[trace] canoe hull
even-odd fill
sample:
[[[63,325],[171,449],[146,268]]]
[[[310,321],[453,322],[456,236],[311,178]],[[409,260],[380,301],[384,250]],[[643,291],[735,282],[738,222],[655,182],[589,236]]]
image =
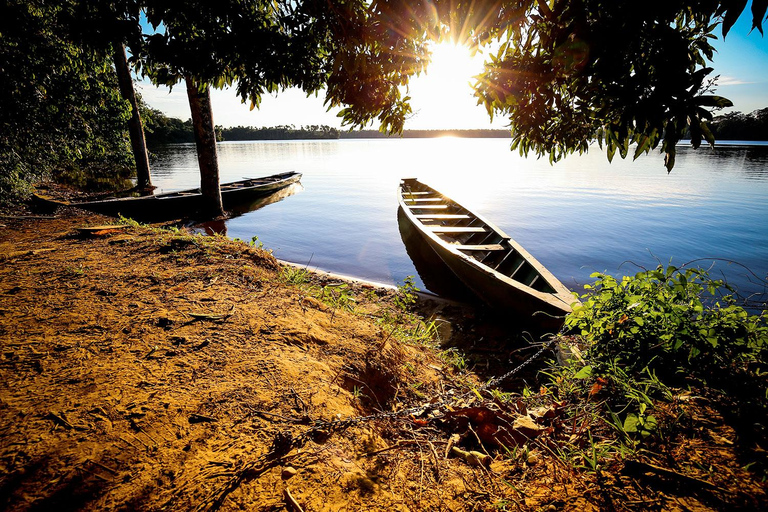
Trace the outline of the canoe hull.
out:
[[[109,216],[122,216],[141,221],[161,221],[193,216],[203,211],[205,202],[199,189],[188,190],[142,197],[128,197],[78,203],[52,203],[58,206],[65,205],[79,208]],[[301,173],[288,172],[270,176],[221,185],[222,202],[225,210],[232,210],[241,205],[269,195],[301,180]],[[38,197],[38,202],[46,199]]]
[[[435,243],[433,239],[422,235],[422,239],[438,256],[451,271],[484,303],[496,311],[507,314],[512,313],[521,324],[527,324],[532,323],[546,331],[551,332],[558,332],[563,324],[565,315],[570,312],[570,308],[557,307],[546,301],[541,300],[527,291],[500,282],[498,278],[478,265],[473,265],[465,260],[458,258],[442,244]]]
[[[557,332],[562,326],[566,315],[572,311],[572,304],[578,302],[568,290],[555,277],[516,242],[487,220],[417,180],[411,179],[402,181],[399,191],[399,202],[405,216],[423,241],[458,278],[480,299],[494,309],[507,315],[512,314],[520,324],[534,326],[548,332]]]

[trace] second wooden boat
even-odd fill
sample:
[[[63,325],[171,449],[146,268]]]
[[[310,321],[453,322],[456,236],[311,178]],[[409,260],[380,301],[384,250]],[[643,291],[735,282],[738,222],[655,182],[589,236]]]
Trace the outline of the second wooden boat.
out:
[[[398,193],[400,207],[408,220],[420,234],[423,239],[460,280],[484,302],[495,309],[515,314],[525,323],[531,323],[550,331],[557,331],[562,327],[565,316],[572,311],[572,305],[578,302],[572,293],[550,272],[514,240],[489,221],[416,179],[402,179]]]
[[[49,208],[59,206],[71,206],[111,216],[122,216],[143,221],[159,221],[179,218],[193,215],[201,209],[203,202],[201,190],[193,189],[152,195],[131,197],[116,197],[100,200],[75,203],[57,201],[42,195],[36,195],[35,200],[38,204]],[[271,194],[299,181],[302,175],[298,172],[291,171],[260,178],[248,179],[220,185],[224,210],[230,210],[240,205]]]

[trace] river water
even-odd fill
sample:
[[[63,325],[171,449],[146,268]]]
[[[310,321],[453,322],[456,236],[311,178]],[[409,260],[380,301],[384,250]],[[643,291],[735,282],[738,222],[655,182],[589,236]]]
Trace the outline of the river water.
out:
[[[222,182],[292,170],[303,172],[302,185],[289,197],[236,217],[217,227],[230,237],[250,240],[255,236],[279,258],[325,270],[386,283],[399,283],[412,274],[423,289],[424,284],[407,252],[398,226],[396,188],[402,177],[416,177],[489,219],[520,243],[567,286],[580,292],[592,272],[604,271],[614,275],[635,274],[641,267],[652,268],[659,263],[681,265],[695,260],[718,276],[722,273],[744,294],[763,291],[768,273],[768,143],[746,145],[732,144],[696,150],[679,146],[676,166],[669,175],[658,152],[628,161],[616,157],[611,165],[597,146],[585,155],[573,155],[556,164],[511,152],[507,139],[416,139],[223,142],[218,147]],[[197,187],[199,180],[194,145],[172,145],[160,149],[153,164],[153,183],[163,191]]]

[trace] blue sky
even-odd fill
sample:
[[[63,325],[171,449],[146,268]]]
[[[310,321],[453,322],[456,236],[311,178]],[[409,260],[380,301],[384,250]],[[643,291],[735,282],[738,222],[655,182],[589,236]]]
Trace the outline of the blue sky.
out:
[[[484,108],[477,105],[468,83],[470,76],[480,71],[481,63],[464,55],[456,53],[444,56],[442,64],[436,57],[427,75],[412,79],[410,93],[415,115],[406,122],[405,129],[470,128],[502,128],[506,125],[502,118],[491,124]],[[719,39],[713,43],[718,50],[711,65],[715,70],[712,75],[721,75],[715,93],[733,100],[734,107],[724,110],[748,113],[768,106],[768,22],[764,27],[766,37],[754,29],[750,34],[751,12],[747,8],[724,40],[718,27],[716,33]],[[250,111],[248,105],[243,105],[232,90],[213,90],[212,97],[215,123],[226,127],[241,125],[246,126],[307,125],[320,124],[341,126],[335,110],[328,113],[323,105],[323,97],[308,97],[300,90],[288,90],[273,96],[265,96],[259,110]],[[188,119],[190,115],[184,85],[179,83],[170,93],[167,87],[157,88],[145,81],[140,81],[140,90],[148,104],[172,117]]]
[[[714,74],[719,74],[720,78],[716,93],[732,100],[735,107],[726,110],[748,113],[768,106],[768,22],[764,23],[763,31],[767,34],[763,36],[755,29],[750,34],[751,22],[751,12],[747,9],[732,28],[724,41],[719,28],[717,29],[718,39],[714,45],[718,50],[713,59]]]

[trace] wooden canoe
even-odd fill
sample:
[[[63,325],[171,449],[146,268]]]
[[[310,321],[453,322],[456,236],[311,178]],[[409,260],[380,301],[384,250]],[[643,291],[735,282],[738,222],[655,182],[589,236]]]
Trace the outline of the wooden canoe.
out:
[[[202,205],[202,195],[199,188],[145,196],[109,198],[101,200],[75,203],[57,201],[42,195],[36,195],[34,199],[40,205],[48,207],[63,206],[71,206],[111,216],[122,216],[144,221],[159,221],[191,216],[200,210]],[[220,185],[224,210],[230,210],[261,197],[267,196],[300,180],[302,175],[298,172],[291,171],[260,178],[248,179]]]
[[[496,310],[514,314],[523,322],[541,327],[551,332],[559,330],[563,326],[564,317],[572,311],[572,305],[578,302],[571,292],[550,272],[514,240],[487,220],[416,179],[402,179],[398,193],[400,207],[408,220],[423,239],[457,277],[484,302]]]

